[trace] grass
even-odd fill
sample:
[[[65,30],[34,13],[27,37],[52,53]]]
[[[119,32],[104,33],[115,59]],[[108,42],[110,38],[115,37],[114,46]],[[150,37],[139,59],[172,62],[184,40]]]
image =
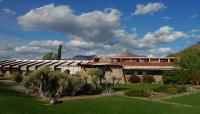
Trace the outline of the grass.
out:
[[[200,97],[200,93],[196,93],[192,94],[184,96],[173,98],[166,100],[166,101],[178,103],[192,105],[196,106],[200,106],[200,102],[199,101]]]
[[[152,84],[144,83],[141,83],[137,84],[115,84],[114,89],[116,90],[120,90],[135,89],[151,89],[158,88],[162,85],[158,84]]]
[[[200,112],[200,108],[197,104],[193,107],[185,107],[168,104],[154,102],[142,100],[120,96],[116,96],[104,97],[93,99],[76,100],[70,101],[66,101],[60,104],[54,105],[48,105],[44,102],[38,101],[38,100],[34,98],[17,92],[4,85],[0,84],[0,114],[41,114],[45,113],[52,114],[56,114],[54,113],[61,114],[65,113],[72,114],[124,114],[128,114],[132,113],[137,114],[187,114],[199,114]],[[194,100],[195,103],[199,100]],[[197,94],[196,99],[199,98]]]

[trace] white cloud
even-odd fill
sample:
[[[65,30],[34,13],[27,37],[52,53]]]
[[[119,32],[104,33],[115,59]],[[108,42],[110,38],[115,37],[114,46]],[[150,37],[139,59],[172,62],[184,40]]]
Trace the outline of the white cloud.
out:
[[[189,32],[194,33],[200,32],[200,29],[193,29]]]
[[[161,27],[157,30],[153,32],[149,32],[142,37],[137,34],[137,29],[133,28],[131,32],[127,32],[120,24],[120,16],[121,14],[119,10],[109,8],[102,11],[94,10],[96,11],[87,12],[79,14],[75,13],[75,11],[66,5],[61,5],[55,6],[54,4],[50,4],[34,9],[30,10],[29,12],[17,18],[18,24],[21,25],[24,30],[36,30],[40,31],[45,30],[58,32],[64,34],[70,38],[66,41],[52,40],[36,40],[28,42],[26,44],[10,47],[12,48],[10,52],[14,54],[12,57],[26,58],[37,58],[41,59],[42,55],[47,52],[57,52],[58,45],[63,44],[63,58],[71,57],[78,54],[88,54],[109,55],[118,54],[126,52],[135,52],[138,50],[140,50],[148,52],[153,49],[160,48],[155,44],[172,42],[178,39],[187,36],[184,32],[179,31],[175,31],[172,27],[166,26]],[[158,50],[163,52],[163,49]]]
[[[200,16],[197,14],[195,14],[193,15],[189,17],[193,19],[195,18],[198,18]]]
[[[133,14],[134,15],[141,15],[150,14],[148,13],[153,14],[155,12],[166,8],[165,4],[164,4],[160,2],[157,2],[153,3],[149,3],[145,5],[143,4],[138,4],[136,5],[136,9]]]
[[[168,20],[172,19],[172,18],[168,16],[164,16],[162,19]]]
[[[66,5],[62,5],[56,6],[53,4],[49,4],[39,8],[33,9],[24,15],[17,18],[18,24],[22,26],[26,30],[41,30],[45,29],[46,30],[56,31],[70,36],[69,41],[64,44],[68,50],[72,51],[72,54],[76,50],[78,54],[80,52],[78,51],[87,52],[92,50],[95,51],[99,54],[103,54],[116,53],[120,52],[122,53],[129,48],[133,48],[137,47],[136,42],[134,38],[136,36],[135,29],[132,34],[127,33],[124,29],[121,29],[120,22],[120,18],[121,12],[115,9],[108,8],[103,11],[99,11],[97,10],[85,13],[79,15],[75,14],[73,9]]]
[[[192,36],[191,34],[192,38],[200,38],[200,34],[192,34]]]
[[[54,48],[59,46],[59,45],[63,43],[63,41],[53,40],[43,40],[39,41],[32,41],[27,45],[34,47],[39,47],[37,46],[42,47],[53,47]]]
[[[15,11],[7,8],[3,8],[3,11],[5,14],[14,16],[16,13]]]
[[[200,29],[192,29],[190,32],[190,36],[193,38],[200,38]]]
[[[174,41],[181,38],[187,37],[187,34],[183,32],[179,31],[174,31],[174,28],[168,26],[165,26],[161,27],[157,30],[153,32],[150,32],[144,35],[144,36],[140,41],[141,44],[139,44],[145,46],[149,47],[153,47],[155,45],[153,44],[164,43],[172,42]]]
[[[35,30],[42,29],[60,32],[74,37],[78,37],[83,39],[87,41],[91,41],[91,40],[95,41],[99,41],[109,39],[107,38],[112,38],[114,34],[114,30],[120,26],[119,19],[120,21],[120,15],[121,15],[119,11],[115,9],[108,8],[103,11],[100,11],[96,10],[91,12],[85,13],[79,14],[81,15],[76,15],[72,9],[68,6],[67,5],[63,5],[55,6],[54,4],[50,4],[48,5],[42,6],[42,7],[30,10],[27,14],[24,15],[17,18],[18,22],[18,24],[22,26],[25,30]]]
[[[52,51],[55,51],[58,47],[59,45],[63,43],[62,41],[54,40],[42,40],[40,41],[32,41],[27,44],[28,45],[20,46],[15,48],[15,51],[19,53],[34,54],[40,54]]]
[[[167,47],[159,47],[161,48],[156,48],[150,49],[150,53],[155,54],[168,54],[173,52],[173,50],[171,48]]]

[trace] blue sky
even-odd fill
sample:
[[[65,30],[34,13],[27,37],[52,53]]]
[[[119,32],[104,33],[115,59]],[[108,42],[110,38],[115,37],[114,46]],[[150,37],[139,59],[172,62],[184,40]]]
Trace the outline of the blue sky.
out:
[[[102,56],[109,56],[129,52],[149,56],[164,56],[170,53],[174,53],[187,47],[199,41],[200,37],[200,13],[199,0],[176,1],[172,0],[127,0],[126,2],[122,0],[45,0],[0,0],[0,59],[35,58],[40,59],[44,53],[51,52],[55,52],[59,44],[63,44],[63,58],[71,57],[78,54],[82,54],[86,55],[95,54]]]

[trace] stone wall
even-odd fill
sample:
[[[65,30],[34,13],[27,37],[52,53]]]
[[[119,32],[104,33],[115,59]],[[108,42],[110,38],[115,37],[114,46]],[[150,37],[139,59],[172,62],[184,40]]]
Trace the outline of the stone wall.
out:
[[[118,78],[119,80],[120,78],[119,83],[125,83],[125,81],[122,68],[111,68],[111,71],[106,71],[105,76],[106,77],[110,76],[113,77],[114,76]]]

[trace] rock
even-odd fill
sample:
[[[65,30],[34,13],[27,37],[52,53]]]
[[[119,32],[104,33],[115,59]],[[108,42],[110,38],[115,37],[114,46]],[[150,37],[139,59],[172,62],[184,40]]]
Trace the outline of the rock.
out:
[[[55,104],[62,103],[62,101],[60,101],[56,98],[52,98],[50,101],[50,104]]]

